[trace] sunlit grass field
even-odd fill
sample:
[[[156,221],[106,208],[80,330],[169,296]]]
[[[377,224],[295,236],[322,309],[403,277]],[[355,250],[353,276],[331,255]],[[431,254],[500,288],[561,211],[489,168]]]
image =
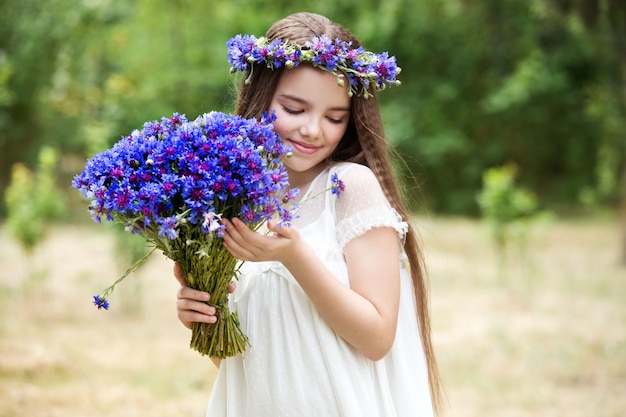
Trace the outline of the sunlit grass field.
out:
[[[620,265],[621,235],[618,221],[608,219],[556,221],[531,227],[525,251],[511,250],[505,263],[498,261],[487,228],[475,221],[460,219],[421,218],[417,220],[423,238],[430,275],[434,340],[447,397],[446,415],[453,417],[493,417],[557,416],[622,417],[626,411],[626,267]],[[0,417],[22,417],[57,416],[70,417],[203,416],[216,370],[208,359],[187,348],[190,334],[176,319],[175,302],[177,286],[171,272],[171,263],[158,253],[111,296],[111,311],[99,311],[91,305],[91,297],[113,282],[124,268],[115,260],[113,237],[108,229],[97,225],[55,226],[35,253],[27,257],[0,224]]]

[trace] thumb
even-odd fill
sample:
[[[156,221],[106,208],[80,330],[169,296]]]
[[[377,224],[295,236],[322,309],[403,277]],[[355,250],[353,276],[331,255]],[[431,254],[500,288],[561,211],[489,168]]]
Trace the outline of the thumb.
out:
[[[174,274],[175,277],[180,284],[180,285],[184,287],[188,286],[187,280],[186,280],[184,272],[181,266],[177,263],[175,263],[173,268]]]
[[[273,220],[269,220],[267,224],[267,228],[276,235],[288,239],[294,238],[295,228],[292,226],[286,225],[282,223],[278,223],[277,221]]]

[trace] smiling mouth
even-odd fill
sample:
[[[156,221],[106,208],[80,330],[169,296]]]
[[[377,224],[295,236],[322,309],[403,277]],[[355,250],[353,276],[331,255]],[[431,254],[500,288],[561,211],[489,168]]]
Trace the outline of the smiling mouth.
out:
[[[315,153],[318,149],[319,148],[315,146],[311,146],[303,143],[291,140],[289,141],[294,150],[296,150],[299,152],[303,154],[310,155]]]

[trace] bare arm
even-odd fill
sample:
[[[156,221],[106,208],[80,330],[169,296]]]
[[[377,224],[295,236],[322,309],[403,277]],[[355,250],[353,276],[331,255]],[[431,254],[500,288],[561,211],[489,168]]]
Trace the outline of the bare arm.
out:
[[[377,360],[383,357],[393,345],[398,315],[400,286],[398,256],[398,239],[395,230],[387,227],[371,229],[363,235],[349,242],[344,249],[350,277],[351,287],[345,286],[329,271],[305,240],[301,238],[296,227],[278,227],[275,222],[270,221],[267,226],[274,235],[262,235],[253,232],[238,219],[225,221],[226,229],[224,244],[233,255],[245,261],[258,261],[277,260],[284,264],[301,286],[326,322],[345,340],[370,359]]]

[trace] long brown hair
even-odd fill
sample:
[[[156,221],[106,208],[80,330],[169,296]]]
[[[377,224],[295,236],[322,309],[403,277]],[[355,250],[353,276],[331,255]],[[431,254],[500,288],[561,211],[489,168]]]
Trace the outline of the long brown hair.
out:
[[[390,156],[391,148],[385,136],[378,102],[375,95],[366,99],[355,94],[351,99],[351,111],[349,124],[344,135],[330,159],[334,161],[346,161],[358,163],[369,167],[376,176],[390,203],[409,225],[404,247],[405,252],[409,260],[411,275],[414,287],[421,338],[428,366],[430,389],[434,407],[436,412],[440,410],[442,397],[439,374],[430,334],[429,295],[423,255],[415,229],[412,225],[395,177]],[[270,27],[265,36],[270,40],[279,39],[303,45],[314,37],[325,34],[330,38],[352,43],[355,48],[362,45],[347,29],[323,16],[310,13],[296,13],[276,22]],[[269,70],[261,65],[254,68],[250,82],[243,81],[238,92],[236,113],[246,118],[259,117],[269,107],[283,68]],[[245,73],[244,79],[250,75]]]

